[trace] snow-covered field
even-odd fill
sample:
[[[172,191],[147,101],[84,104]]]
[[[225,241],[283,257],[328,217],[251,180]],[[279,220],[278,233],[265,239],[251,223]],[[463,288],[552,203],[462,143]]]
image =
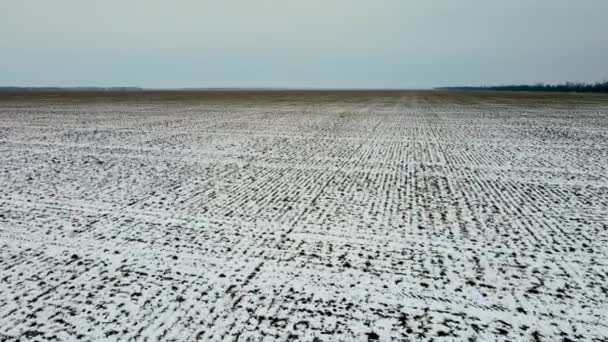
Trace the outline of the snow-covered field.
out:
[[[608,96],[463,94],[435,92],[219,92],[202,94],[153,94],[137,96],[3,96],[0,103],[0,340],[113,341],[288,341],[417,341],[421,340],[608,341]]]

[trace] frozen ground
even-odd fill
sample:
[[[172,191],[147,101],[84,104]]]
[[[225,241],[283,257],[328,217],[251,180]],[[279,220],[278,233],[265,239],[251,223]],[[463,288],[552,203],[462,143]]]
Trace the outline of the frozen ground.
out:
[[[0,340],[118,341],[237,341],[417,341],[421,340],[608,341],[608,100],[607,96],[476,94],[417,92],[345,92],[219,93],[182,93],[95,97],[90,95],[1,97],[0,110]]]

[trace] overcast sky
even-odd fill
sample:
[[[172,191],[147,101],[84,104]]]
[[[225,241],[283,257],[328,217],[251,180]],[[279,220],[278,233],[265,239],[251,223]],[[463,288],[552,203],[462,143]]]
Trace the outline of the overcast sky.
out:
[[[422,88],[446,85],[465,85],[546,82],[573,80],[594,81],[608,78],[608,0],[273,0],[51,0],[0,0],[0,85],[37,86],[88,86],[198,87],[324,87],[361,88]]]

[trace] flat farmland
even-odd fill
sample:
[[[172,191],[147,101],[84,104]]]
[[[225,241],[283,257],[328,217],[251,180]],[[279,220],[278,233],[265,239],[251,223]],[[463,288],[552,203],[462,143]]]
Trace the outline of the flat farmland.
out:
[[[0,340],[113,341],[451,341],[608,341],[608,96],[412,91],[186,91],[180,92],[29,94],[0,96]]]

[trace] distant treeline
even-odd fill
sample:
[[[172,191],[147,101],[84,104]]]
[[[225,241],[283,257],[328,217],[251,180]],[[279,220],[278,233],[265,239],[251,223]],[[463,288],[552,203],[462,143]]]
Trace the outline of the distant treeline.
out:
[[[15,92],[122,92],[141,91],[144,89],[137,87],[0,87],[0,92],[10,93]]]
[[[448,90],[468,90],[475,91],[479,90],[494,91],[527,91],[550,92],[570,92],[593,93],[608,93],[608,81],[591,83],[573,82],[569,82],[561,84],[543,84],[541,83],[533,85],[512,85],[490,86],[468,87],[445,87],[437,88],[435,89]]]

